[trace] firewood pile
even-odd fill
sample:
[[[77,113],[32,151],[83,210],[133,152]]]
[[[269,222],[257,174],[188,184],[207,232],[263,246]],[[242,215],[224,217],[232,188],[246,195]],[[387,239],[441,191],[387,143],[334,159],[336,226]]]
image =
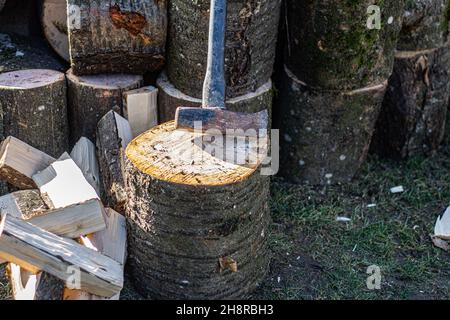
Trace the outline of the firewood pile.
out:
[[[270,261],[267,237],[270,221],[270,179],[262,174],[261,151],[227,145],[225,153],[257,159],[256,163],[234,164],[204,150],[213,149],[214,141],[198,141],[191,133],[176,129],[173,121],[177,107],[201,107],[207,58],[209,0],[183,1],[132,0],[117,4],[101,0],[0,0],[0,177],[1,181],[0,263],[6,263],[14,299],[119,299],[123,287],[125,262],[135,288],[145,297],[200,299],[245,298],[263,281]],[[308,6],[302,1],[260,0],[237,0],[228,2],[225,52],[226,110],[253,114],[267,109],[274,128],[280,128],[280,175],[297,184],[328,185],[346,183],[354,177],[371,148],[374,152],[402,158],[419,153],[433,154],[442,142],[450,90],[450,33],[446,1],[414,0],[405,9],[403,0],[383,1],[383,28],[367,28],[366,19],[371,0],[362,0],[357,4],[335,3]],[[430,22],[422,17],[421,5],[428,9]],[[445,30],[435,29],[446,21]]]

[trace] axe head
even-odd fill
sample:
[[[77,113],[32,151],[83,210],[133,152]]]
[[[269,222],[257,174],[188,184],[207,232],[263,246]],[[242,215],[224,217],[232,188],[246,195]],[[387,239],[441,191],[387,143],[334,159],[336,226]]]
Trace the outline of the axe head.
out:
[[[204,132],[211,129],[219,130],[222,134],[235,135],[253,136],[262,134],[263,135],[267,134],[268,124],[268,112],[265,110],[255,113],[247,113],[235,112],[219,108],[209,107],[180,107],[176,109],[175,120],[175,129],[184,129],[192,131],[197,130]]]

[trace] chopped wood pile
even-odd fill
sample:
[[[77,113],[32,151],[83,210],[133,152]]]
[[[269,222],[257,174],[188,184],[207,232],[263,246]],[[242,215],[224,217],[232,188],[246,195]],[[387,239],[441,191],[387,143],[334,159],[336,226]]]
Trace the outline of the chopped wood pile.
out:
[[[84,137],[79,140],[73,149],[71,155],[64,153],[60,158],[56,159],[14,137],[9,137],[3,141],[0,150],[0,178],[21,190],[0,197],[1,210],[0,237],[0,259],[7,262],[14,299],[35,299],[40,286],[50,279],[64,282],[60,296],[70,300],[118,299],[123,285],[123,275],[126,256],[126,230],[125,217],[110,208],[105,208],[99,197],[100,181],[99,169],[94,144]]]

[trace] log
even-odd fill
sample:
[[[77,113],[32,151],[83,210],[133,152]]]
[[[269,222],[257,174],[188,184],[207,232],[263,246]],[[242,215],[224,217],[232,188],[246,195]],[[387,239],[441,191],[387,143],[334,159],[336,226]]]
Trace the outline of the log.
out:
[[[157,103],[158,89],[152,86],[150,86],[128,91],[125,91],[123,95],[124,117],[128,120],[134,137],[135,137],[158,124],[158,105]]]
[[[107,205],[120,213],[124,212],[126,200],[124,173],[124,166],[123,157],[126,147],[132,138],[131,128],[127,120],[110,110],[99,122],[97,132],[97,144],[98,156],[103,188],[102,197]]]
[[[345,1],[323,1],[319,3],[312,0],[299,1],[295,0],[287,0],[286,5],[287,43],[285,49],[285,62],[287,66],[298,79],[313,88],[328,90],[352,90],[381,84],[389,77],[392,71],[394,60],[394,54],[401,26],[404,4],[404,0],[388,0],[378,3],[371,0]],[[381,8],[381,29],[368,29],[367,23],[370,16],[367,12],[368,7],[375,4]]]
[[[73,144],[83,136],[95,142],[95,135],[98,121],[109,111],[113,110],[122,115],[123,113],[123,105],[122,96],[123,92],[140,87],[143,80],[142,76],[134,75],[107,75],[83,76],[81,77],[75,76],[70,69],[67,73],[68,85],[68,100],[69,120],[71,132],[71,143]]]
[[[127,240],[126,231],[126,221],[125,217],[107,207],[105,218],[107,226],[105,230],[97,232],[89,236],[83,237],[82,236],[81,241],[86,247],[91,248],[117,261],[122,267],[125,265],[126,257],[126,238]],[[65,288],[64,293],[64,300],[104,300],[106,298],[88,293],[84,291]],[[119,300],[121,294],[119,293],[108,299],[109,300]]]
[[[125,73],[142,74],[148,71],[156,71],[163,67],[164,61],[167,21],[167,8],[166,1],[151,0],[147,1],[141,0],[114,2],[103,0],[92,1],[88,0],[68,0],[69,20],[69,36],[71,64],[74,74],[80,75],[106,73]]]
[[[403,22],[399,40],[397,46],[397,50],[408,51],[418,51],[437,48],[441,46],[447,41],[448,25],[447,18],[448,0],[414,0],[412,1],[406,1],[405,5]]]
[[[100,176],[98,162],[96,154],[96,146],[88,139],[82,136],[75,145],[71,152],[70,156],[80,169],[86,179],[89,183],[94,189],[99,196],[100,192]]]
[[[247,296],[265,276],[269,261],[267,238],[269,222],[269,177],[259,174],[260,162],[268,145],[257,144],[256,138],[238,142],[226,141],[226,148],[219,144],[215,151],[210,148],[219,141],[219,137],[212,143],[213,137],[175,129],[172,121],[151,129],[133,140],[126,149],[126,157],[128,245],[128,255],[127,268],[137,290],[146,297],[169,299],[239,299]],[[248,155],[248,161],[233,161],[233,158],[240,159]],[[261,154],[256,154],[256,144],[261,147]],[[220,147],[228,157],[219,156]]]
[[[175,117],[175,112],[178,107],[182,106],[193,107],[202,105],[201,99],[195,98],[184,93],[177,89],[168,79],[166,75],[163,72],[157,80],[157,86],[159,90],[158,98],[159,112],[159,122],[162,123],[173,120]],[[226,104],[227,109],[232,111],[254,113],[267,109],[269,110],[269,114],[271,115],[273,94],[272,83],[270,79],[254,92],[250,92],[241,96],[229,99]]]
[[[280,130],[280,175],[295,183],[307,183],[315,185],[324,185],[350,181],[366,158],[376,121],[387,85],[387,81],[383,84],[351,91],[324,91],[311,89],[293,75],[286,67],[279,89],[279,104],[282,126]]]
[[[66,83],[64,74],[53,70],[34,69],[17,71],[0,74],[0,108],[3,114],[3,137],[11,135],[52,156],[56,157],[63,153],[68,148],[68,133],[66,97]]]
[[[8,136],[2,143],[0,147],[0,178],[6,181],[12,185],[20,189],[29,189],[36,188],[36,185],[32,179],[33,175],[49,166],[56,159],[39,150],[14,137]]]
[[[67,0],[43,0],[41,4],[41,22],[44,35],[50,45],[60,57],[66,61],[70,61],[68,32],[67,25]]]
[[[72,240],[60,237],[37,227],[29,223],[14,217],[5,215],[2,219],[0,226],[0,257],[12,262],[33,273],[42,270],[69,283],[73,280],[73,271],[77,270],[80,274],[79,280],[81,289],[106,297],[110,297],[118,293],[122,289],[123,283],[122,267],[114,260],[85,247]]]
[[[400,159],[418,155],[431,155],[436,152],[444,137],[448,105],[450,94],[450,41],[447,46],[423,51],[399,51],[396,55],[394,70],[393,74],[389,80],[389,86],[383,104],[380,116],[377,123],[377,127],[371,149],[382,156]]]
[[[54,162],[48,167],[42,171],[32,176],[35,183],[39,189],[44,200],[50,208],[63,208],[75,204],[84,202],[93,199],[99,199],[99,197],[92,186],[88,183],[80,169],[66,152],[58,160]]]
[[[272,74],[275,57],[275,50],[277,38],[277,29],[280,13],[280,0],[237,0],[228,2],[227,11],[227,26],[225,56],[225,62],[227,90],[227,98],[233,98],[255,91],[269,80]],[[168,77],[175,87],[189,96],[196,98],[202,98],[202,89],[206,68],[210,1],[206,0],[193,1],[173,0],[169,2],[169,23],[167,51],[167,69]]]

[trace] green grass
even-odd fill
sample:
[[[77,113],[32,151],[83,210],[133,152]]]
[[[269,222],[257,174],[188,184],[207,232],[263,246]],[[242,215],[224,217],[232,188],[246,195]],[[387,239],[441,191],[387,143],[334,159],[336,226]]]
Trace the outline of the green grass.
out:
[[[450,204],[450,140],[437,155],[429,158],[415,158],[405,162],[396,162],[374,158],[369,159],[354,182],[350,184],[317,188],[287,184],[281,178],[274,178],[272,184],[272,210],[273,222],[269,238],[273,256],[270,272],[265,281],[255,294],[255,298],[278,299],[448,299],[450,295],[450,254],[434,247],[430,240],[436,218]],[[369,290],[366,285],[367,267],[377,264],[381,269],[381,290]],[[0,299],[9,298],[9,289],[5,278],[0,278]],[[122,296],[126,299],[140,298],[127,283]],[[403,185],[406,191],[401,194],[390,194],[390,187]],[[350,223],[336,222],[337,215],[352,218]],[[372,208],[367,208],[367,204],[377,204]]]
[[[448,299],[450,295],[450,254],[434,247],[430,239],[436,218],[450,203],[450,144],[436,155],[429,158],[415,158],[405,162],[394,162],[373,157],[367,161],[357,178],[351,184],[321,188],[291,185],[276,177],[272,184],[272,206],[273,224],[270,243],[274,256],[269,277],[256,294],[256,298],[277,299]],[[381,290],[371,290],[367,288],[367,267],[377,265],[381,270]],[[399,194],[390,194],[390,187],[403,185],[406,192]],[[337,215],[352,218],[350,223],[336,222]],[[377,206],[370,208],[366,206],[373,203]]]

